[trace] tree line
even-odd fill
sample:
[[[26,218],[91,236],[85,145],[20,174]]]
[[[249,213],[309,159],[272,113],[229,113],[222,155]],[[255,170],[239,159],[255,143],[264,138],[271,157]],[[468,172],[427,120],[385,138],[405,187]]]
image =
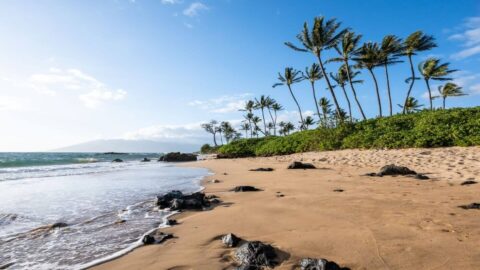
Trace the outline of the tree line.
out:
[[[416,73],[414,61],[417,55],[437,47],[434,37],[419,31],[414,32],[403,39],[394,35],[387,35],[379,42],[367,42],[361,43],[362,35],[357,34],[348,28],[341,29],[341,23],[334,19],[328,20],[324,17],[315,17],[311,28],[305,21],[302,31],[297,35],[298,45],[291,42],[285,42],[286,46],[296,51],[301,52],[311,53],[316,61],[302,71],[287,66],[282,73],[278,73],[278,81],[273,87],[283,86],[287,88],[298,110],[299,118],[298,130],[304,130],[316,124],[325,127],[333,127],[347,121],[353,122],[358,120],[353,118],[352,103],[363,121],[367,119],[362,105],[358,98],[355,86],[365,82],[357,77],[364,71],[370,75],[376,97],[378,109],[378,117],[393,116],[393,102],[391,92],[389,67],[407,61],[410,75],[405,80],[408,86],[405,92],[405,99],[400,101],[398,105],[401,109],[402,114],[412,113],[418,111],[423,107],[416,98],[412,96],[412,90],[416,81],[423,80],[428,94],[428,110],[434,110],[433,101],[438,98],[442,101],[441,108],[445,109],[447,98],[465,95],[461,87],[452,82],[451,74],[458,71],[450,68],[449,62],[442,62],[440,58],[430,57],[418,63]],[[271,97],[262,95],[257,99],[247,101],[242,111],[245,111],[244,119],[239,129],[244,132],[244,138],[273,135],[288,135],[297,128],[290,122],[277,122],[277,114],[284,108]],[[293,85],[306,80],[310,85],[315,106],[317,120],[310,116],[304,117],[301,107],[292,89]],[[225,132],[221,125],[213,121],[201,126],[208,132],[213,134],[215,146],[217,143],[215,137],[217,133],[224,134],[226,142],[237,139],[241,136],[233,127]],[[382,69],[385,77],[385,86],[388,99],[387,111],[383,105],[376,73],[376,69]],[[325,96],[317,100],[316,83],[321,80],[325,82],[333,104]],[[445,81],[446,83],[438,87],[438,94],[434,94],[431,88],[431,81]],[[331,63],[341,63],[336,72],[327,73],[327,66]],[[337,97],[339,93],[346,99],[346,109],[341,107]],[[324,60],[324,53],[332,49],[337,56]],[[255,115],[256,110],[259,116]]]

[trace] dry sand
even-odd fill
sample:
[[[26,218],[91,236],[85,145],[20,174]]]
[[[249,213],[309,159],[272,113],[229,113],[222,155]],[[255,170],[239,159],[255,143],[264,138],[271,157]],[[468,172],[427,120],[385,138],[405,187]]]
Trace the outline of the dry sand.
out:
[[[218,237],[231,232],[247,240],[258,240],[271,244],[280,251],[283,261],[276,269],[292,269],[301,257],[325,258],[336,262],[341,266],[355,269],[480,269],[480,210],[464,210],[457,206],[480,201],[480,183],[462,187],[461,182],[473,177],[480,182],[480,147],[459,148],[388,150],[350,150],[299,154],[279,157],[226,160],[210,160],[198,162],[192,165],[211,169],[216,174],[205,180],[206,193],[218,195],[224,203],[210,211],[183,213],[175,217],[181,224],[163,230],[174,234],[177,238],[160,245],[142,247],[118,259],[94,268],[102,269],[223,269],[231,267],[231,255],[234,250],[223,247]],[[418,180],[408,177],[370,177],[361,175],[370,172],[376,172],[382,166],[391,163],[405,166],[429,176],[431,180]],[[287,164],[295,159],[314,163],[320,170],[286,170]],[[235,193],[226,191],[237,185],[254,185],[264,191],[248,193]],[[275,172],[251,172],[247,170],[259,167],[275,167]],[[210,179],[219,179],[221,183],[209,183]],[[341,188],[345,192],[333,192]],[[278,192],[285,197],[277,197]]]

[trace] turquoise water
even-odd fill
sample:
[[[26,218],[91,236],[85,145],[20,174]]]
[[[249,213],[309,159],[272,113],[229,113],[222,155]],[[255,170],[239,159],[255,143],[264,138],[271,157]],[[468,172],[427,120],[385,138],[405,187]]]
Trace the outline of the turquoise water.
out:
[[[159,227],[170,212],[157,209],[154,204],[155,196],[174,189],[189,193],[200,189],[199,181],[208,173],[207,169],[178,167],[154,160],[158,155],[152,154],[122,154],[118,155],[61,153],[4,153],[0,155],[4,163],[0,170],[0,266],[13,263],[8,269],[81,269],[93,262],[124,252],[136,246],[144,233]],[[59,222],[66,223],[66,227],[44,230],[45,226]],[[122,158],[125,162],[120,163],[111,163],[113,158]],[[140,162],[145,157],[151,158],[152,162]]]

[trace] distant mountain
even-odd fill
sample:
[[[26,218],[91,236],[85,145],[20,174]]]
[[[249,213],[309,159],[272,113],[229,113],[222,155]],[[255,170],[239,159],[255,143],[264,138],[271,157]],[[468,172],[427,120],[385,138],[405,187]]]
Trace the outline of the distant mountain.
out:
[[[162,142],[146,140],[133,140],[113,139],[108,140],[96,140],[56,149],[51,150],[57,152],[132,152],[147,153],[152,152],[156,153],[161,152],[194,152],[199,150],[201,145],[185,143],[166,142]]]

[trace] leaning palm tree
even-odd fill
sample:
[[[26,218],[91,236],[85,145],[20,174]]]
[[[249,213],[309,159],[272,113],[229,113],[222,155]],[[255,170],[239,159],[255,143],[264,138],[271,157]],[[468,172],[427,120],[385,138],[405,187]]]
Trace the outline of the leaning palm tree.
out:
[[[388,66],[393,64],[403,62],[397,59],[397,55],[402,52],[403,48],[402,44],[402,40],[394,35],[388,35],[383,38],[381,45],[382,60],[382,64],[384,67],[386,79],[387,88],[387,92],[389,103],[389,113],[391,117],[393,115],[393,111],[391,93],[389,74],[388,70]]]
[[[274,132],[273,134],[276,136],[276,130],[275,119],[272,113],[273,107],[275,103],[276,105],[276,100],[268,96],[267,95],[265,103],[269,114],[271,119],[271,124],[274,126],[272,127]]]
[[[430,110],[433,110],[433,99],[429,81],[434,80],[440,81],[451,80],[451,78],[447,78],[448,75],[456,71],[457,70],[449,70],[449,63],[440,64],[440,59],[434,58],[428,58],[428,59],[420,63],[418,67],[419,71],[423,77],[425,81],[429,95]]]
[[[374,68],[381,64],[382,60],[382,56],[380,48],[378,44],[373,42],[367,42],[360,48],[356,54],[356,60],[359,68],[364,68],[368,70],[372,77],[374,82],[379,110],[379,116],[382,117],[382,110],[381,101],[378,84],[376,77],[373,71]]]
[[[304,79],[309,81],[310,82],[313,94],[314,102],[316,106],[317,113],[319,118],[321,117],[319,108],[318,106],[315,88],[315,82],[323,77],[322,73],[321,73],[319,65],[314,63],[315,64],[312,64],[310,68],[306,68],[304,73],[303,74]]]
[[[261,95],[259,100],[255,98],[255,108],[261,110],[263,123],[264,127],[264,134],[268,135],[267,128],[265,118],[264,110],[268,107],[268,102],[267,98],[263,95]]]
[[[253,133],[258,139],[258,136],[259,132],[263,133],[265,136],[265,132],[264,134],[261,129],[258,125],[258,124],[263,121],[257,116],[254,116],[252,119],[253,129]]]
[[[331,106],[332,106],[327,98],[323,97],[319,99],[319,105],[322,111],[323,121],[323,126],[326,127],[327,125],[327,118],[328,116],[331,112]]]
[[[273,85],[274,88],[281,85],[285,85],[288,87],[289,91],[297,106],[301,120],[302,123],[304,121],[300,106],[291,88],[291,84],[297,83],[303,80],[304,79],[300,76],[299,76],[301,72],[294,69],[290,67],[286,67],[283,76],[281,73],[277,74],[279,75],[278,79],[280,82]]]
[[[403,51],[398,55],[407,56],[410,66],[411,72],[411,76],[409,79],[410,82],[403,108],[403,113],[406,113],[407,106],[407,101],[408,101],[416,79],[414,67],[412,57],[418,53],[418,52],[430,50],[431,49],[437,47],[435,40],[433,36],[426,35],[421,31],[416,31],[408,36],[405,40],[403,44]]]
[[[443,109],[445,109],[446,99],[448,97],[455,97],[467,95],[462,91],[462,87],[459,86],[454,83],[448,82],[444,86],[440,86],[439,85],[438,90],[442,99],[443,106]]]
[[[330,62],[342,62],[345,66],[350,67],[346,70],[347,72],[347,78],[350,83],[350,87],[359,110],[363,119],[366,120],[366,117],[362,107],[357,97],[356,91],[354,86],[352,82],[353,82],[353,75],[351,72],[349,61],[353,58],[358,49],[358,45],[360,40],[362,36],[361,35],[357,35],[353,32],[347,31],[342,37],[339,44],[335,45],[335,49],[340,56],[327,60]]]
[[[255,102],[252,100],[248,100],[245,104],[243,109],[240,109],[240,111],[244,111],[248,113],[243,117],[248,121],[250,128],[250,134],[252,138],[253,132],[253,127],[251,121],[251,120],[253,116],[253,111],[255,106]]]
[[[344,94],[345,98],[347,102],[350,118],[351,122],[353,122],[353,118],[351,109],[351,105],[350,100],[345,89],[345,86],[348,81],[348,77],[346,68],[345,66],[341,66],[336,74],[330,73],[330,76],[332,79],[336,84],[337,85],[333,87],[340,86]]]
[[[254,117],[254,114],[250,112],[248,113],[244,116],[245,120],[248,122],[250,129],[250,137],[253,137],[253,125],[252,121]]]
[[[298,47],[288,41],[284,44],[297,51],[313,53],[316,57],[324,78],[326,82],[335,104],[337,112],[338,114],[340,111],[340,107],[324,66],[321,53],[336,46],[340,39],[347,30],[339,30],[341,24],[334,19],[327,20],[323,17],[315,17],[313,27],[311,33],[307,23],[305,22],[301,33],[297,35],[297,38],[303,46],[303,48]]]
[[[408,114],[408,113],[412,113],[420,110],[421,107],[423,107],[423,105],[420,105],[418,101],[418,100],[413,97],[409,97],[407,101],[403,106],[399,104],[397,105],[401,108]]]

